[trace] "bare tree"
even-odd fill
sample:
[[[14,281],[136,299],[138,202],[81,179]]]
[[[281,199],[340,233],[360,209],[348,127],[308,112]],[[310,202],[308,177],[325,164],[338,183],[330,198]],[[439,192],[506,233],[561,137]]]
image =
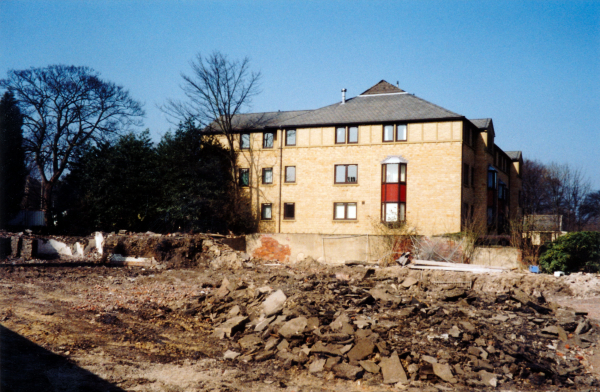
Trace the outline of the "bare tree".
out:
[[[177,121],[184,121],[192,119],[205,126],[208,130],[225,136],[229,149],[229,159],[233,170],[236,166],[237,156],[235,147],[236,133],[234,122],[234,117],[249,107],[253,97],[259,93],[260,72],[252,72],[249,68],[250,60],[246,57],[240,61],[227,59],[229,58],[216,50],[210,56],[204,57],[200,54],[190,63],[192,70],[191,75],[181,74],[184,81],[181,87],[187,98],[185,102],[169,100],[166,105],[162,106],[162,110]]]
[[[591,229],[600,231],[600,190],[593,192],[589,193],[585,198],[580,209],[582,218],[582,222],[584,226],[584,229]]]
[[[110,82],[100,79],[99,74],[90,68],[60,65],[52,65],[48,67],[9,71],[6,79],[0,80],[0,86],[13,93],[24,116],[24,147],[29,157],[34,163],[42,182],[42,207],[45,211],[47,225],[51,220],[51,196],[53,187],[69,167],[75,152],[88,143],[95,143],[110,139],[132,125],[141,125],[141,118],[144,114],[141,104],[131,98],[128,92],[122,87]]]
[[[546,165],[537,161],[526,160],[524,164],[523,183],[523,205],[525,215],[548,214],[556,216],[557,220],[563,217],[563,229],[568,230],[582,230],[593,216],[588,213],[589,209],[583,208],[591,189],[590,181],[579,168],[574,168],[568,164],[561,164],[553,163]]]
[[[547,169],[545,165],[538,161],[534,160],[525,160],[524,164],[522,180],[522,192],[524,215],[542,214],[546,211],[548,203],[548,198],[546,178]]]

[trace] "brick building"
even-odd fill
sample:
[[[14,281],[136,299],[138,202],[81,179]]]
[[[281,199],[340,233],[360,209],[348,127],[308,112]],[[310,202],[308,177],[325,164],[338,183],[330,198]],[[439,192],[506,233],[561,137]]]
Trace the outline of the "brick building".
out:
[[[346,100],[343,89],[342,101],[316,110],[240,114],[233,118],[239,150],[239,182],[250,194],[254,211],[260,219],[259,231],[266,233],[377,234],[376,226],[383,222],[402,222],[418,233],[427,235],[459,232],[474,221],[486,222],[491,232],[500,232],[509,219],[520,214],[518,203],[521,184],[522,157],[520,152],[504,152],[494,142],[495,130],[491,119],[471,120],[408,93],[382,80],[360,95]]]

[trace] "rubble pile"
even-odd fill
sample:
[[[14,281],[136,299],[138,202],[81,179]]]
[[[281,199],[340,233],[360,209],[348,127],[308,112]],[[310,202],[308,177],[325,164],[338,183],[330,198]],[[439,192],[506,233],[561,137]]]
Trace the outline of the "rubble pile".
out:
[[[241,268],[243,262],[250,260],[250,256],[231,248],[228,244],[235,245],[239,248],[245,248],[244,237],[226,237],[221,235],[176,233],[164,235],[150,232],[144,233],[131,233],[123,230],[117,233],[104,233],[98,232],[86,237],[52,236],[40,236],[29,233],[12,233],[0,232],[0,263],[16,265],[23,264],[43,264],[55,262],[64,263],[76,262],[144,266],[161,269],[206,266],[210,264],[215,268]]]
[[[507,294],[494,294],[470,289],[470,284],[455,282],[433,285],[420,281],[416,275],[393,277],[375,273],[373,269],[365,268],[359,279],[350,280],[349,274],[313,274],[275,273],[265,286],[257,287],[249,281],[224,278],[219,287],[208,293],[196,296],[184,311],[189,314],[207,318],[213,326],[214,337],[225,343],[224,359],[241,364],[266,364],[270,367],[299,371],[327,379],[337,378],[361,381],[368,384],[393,384],[421,386],[433,384],[450,391],[458,388],[513,387],[521,390],[552,386],[590,390],[600,387],[599,379],[590,373],[589,359],[599,354],[600,326],[587,318],[585,312],[577,312],[546,301],[541,294],[530,295],[514,286]]]

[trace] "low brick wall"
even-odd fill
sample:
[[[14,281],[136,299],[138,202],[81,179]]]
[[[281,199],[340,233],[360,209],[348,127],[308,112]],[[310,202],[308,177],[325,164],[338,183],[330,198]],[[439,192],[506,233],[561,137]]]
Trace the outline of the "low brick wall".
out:
[[[376,261],[385,254],[384,237],[373,235],[335,235],[313,234],[268,234],[258,233],[246,236],[246,252],[254,257],[285,263],[295,263],[310,257],[321,262],[333,264],[342,264],[347,261]]]
[[[475,249],[471,262],[473,264],[504,267],[522,269],[520,268],[525,268],[522,264],[521,252],[519,249],[511,247],[480,247]]]
[[[303,260],[308,256],[318,261],[333,264],[342,264],[348,261],[356,261],[377,262],[388,253],[385,236],[369,235],[336,235],[314,234],[283,234],[257,233],[246,236],[246,252],[251,256],[282,263],[295,263]],[[485,247],[476,250],[471,263],[490,266],[499,266],[511,268],[521,268],[521,254],[518,249],[509,247]]]

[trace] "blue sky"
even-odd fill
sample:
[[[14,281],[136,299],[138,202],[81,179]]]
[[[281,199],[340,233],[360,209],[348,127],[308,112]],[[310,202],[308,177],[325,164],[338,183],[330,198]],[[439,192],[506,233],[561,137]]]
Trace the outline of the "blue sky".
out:
[[[313,109],[339,101],[341,88],[347,88],[349,97],[359,94],[382,79],[399,84],[402,89],[469,118],[492,117],[497,134],[496,143],[505,150],[523,150],[524,156],[547,162],[569,163],[583,170],[592,179],[595,189],[600,187],[600,1],[234,1],[57,1],[22,1],[0,0],[0,78],[9,70],[58,64],[87,65],[100,72],[103,77],[126,87],[135,98],[144,102],[147,115],[144,128],[149,128],[157,141],[171,126],[156,107],[169,98],[181,98],[181,72],[189,72],[189,62],[198,53],[209,54],[216,49],[234,59],[250,56],[252,69],[262,72],[261,94],[254,99],[252,111]]]

